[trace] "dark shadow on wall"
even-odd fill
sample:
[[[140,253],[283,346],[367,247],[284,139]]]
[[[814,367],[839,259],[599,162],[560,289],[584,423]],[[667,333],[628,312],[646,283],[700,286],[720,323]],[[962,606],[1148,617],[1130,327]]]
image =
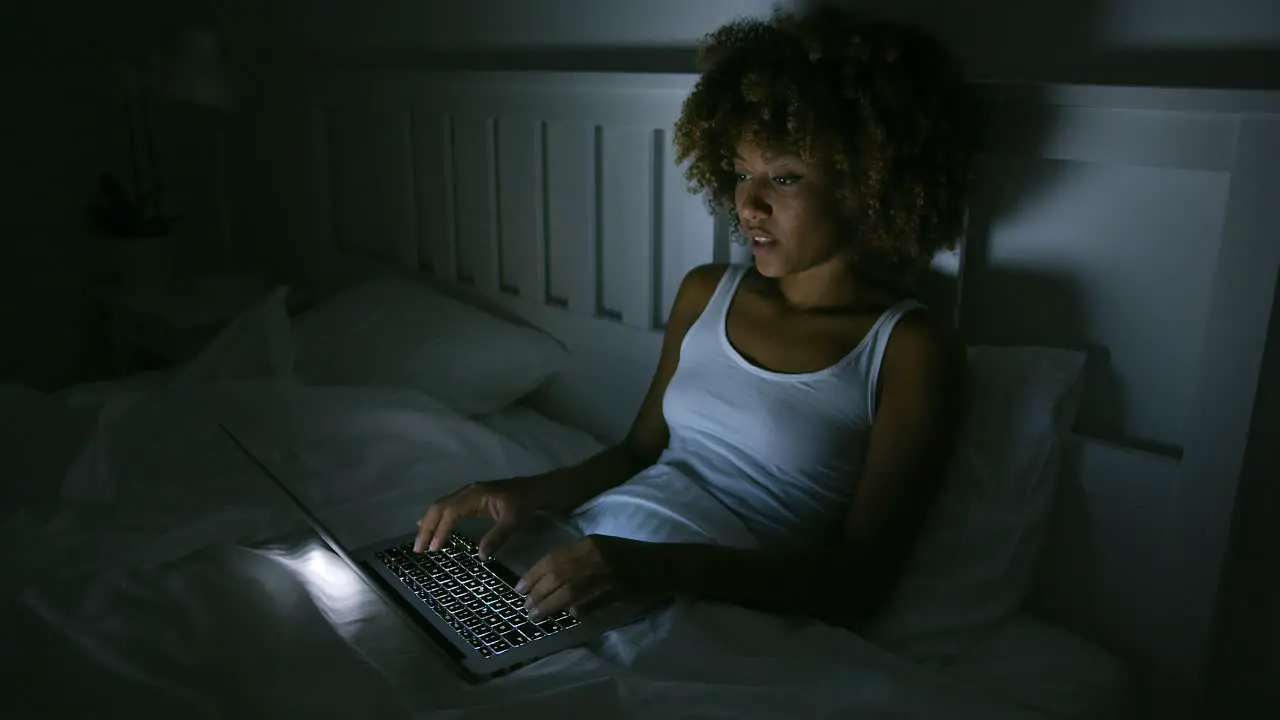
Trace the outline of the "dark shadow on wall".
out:
[[[1127,86],[1267,90],[1280,89],[1280,47],[1243,47],[1239,48],[1177,48],[1097,51],[1072,62],[1025,66],[1016,72],[1009,72],[1009,79],[1064,83]]]
[[[462,71],[610,72],[615,73],[696,73],[696,48],[687,46],[619,48],[613,47],[560,47],[556,48],[536,47],[509,47],[472,51],[462,50],[329,48],[323,50],[291,49],[249,49],[252,61],[272,65],[370,70],[395,69]]]
[[[0,120],[0,263],[0,380],[51,391],[72,383],[105,378],[113,372],[104,304],[95,298],[94,288],[103,284],[109,257],[105,241],[90,230],[84,209],[94,196],[98,173],[127,167],[127,133],[110,71],[114,63],[143,59],[188,23],[199,19],[198,3],[166,3],[161,0],[122,0],[106,3],[83,0],[10,0],[0,4],[0,92],[6,100]]]
[[[978,68],[970,75],[985,81],[1008,82],[1084,84],[1118,86],[1179,87],[1264,90],[1280,88],[1280,48],[1262,48],[1218,50],[1172,49],[1097,53],[1071,63],[1023,63],[1005,68]],[[256,62],[341,68],[392,69],[400,68],[479,71],[604,72],[625,73],[696,73],[696,47],[667,47],[608,48],[604,47],[504,48],[499,50],[461,51],[328,49],[323,52],[291,51],[285,53],[263,50],[252,53]]]
[[[1280,717],[1280,687],[1275,683],[1276,643],[1280,636],[1280,584],[1274,573],[1274,558],[1280,536],[1280,446],[1276,441],[1280,436],[1280,275],[1278,271],[1269,327],[1236,505],[1232,543],[1233,552],[1228,557],[1217,622],[1214,669],[1209,688],[1211,706],[1217,717],[1268,718]]]
[[[1156,47],[1130,48],[1107,45],[1099,39],[1108,9],[1107,0],[1081,0],[1069,3],[1028,3],[1011,0],[971,0],[955,3],[939,3],[929,0],[795,0],[798,6],[824,4],[862,9],[870,15],[918,25],[932,32],[965,61],[969,76],[977,80],[1004,82],[1038,82],[1175,87],[1280,88],[1280,46]],[[694,73],[696,50],[692,45],[642,46],[579,45],[575,46],[506,46],[481,49],[436,50],[426,47],[377,47],[360,43],[319,47],[285,46],[239,48],[247,58],[273,64],[328,64],[345,67],[469,70],[588,71],[595,72]]]
[[[169,2],[165,0],[114,0],[108,3],[89,0],[5,0],[0,6],[0,67],[9,70],[17,68],[38,69],[98,69],[124,59],[139,60],[157,51],[179,31],[195,24],[207,25],[213,22],[213,15],[202,2]]]
[[[860,9],[886,18],[918,24],[937,35],[965,60],[972,78],[989,81],[1070,83],[1125,86],[1190,87],[1249,89],[1280,89],[1280,42],[1232,42],[1229,36],[1201,45],[1180,44],[1131,46],[1106,41],[1114,0],[1085,0],[1049,3],[1020,0],[953,0],[944,3],[933,0],[796,0],[801,5],[833,5]],[[1191,14],[1183,14],[1181,22],[1191,22]],[[1207,2],[1203,14],[1210,15]],[[1258,0],[1262,6],[1271,0]]]

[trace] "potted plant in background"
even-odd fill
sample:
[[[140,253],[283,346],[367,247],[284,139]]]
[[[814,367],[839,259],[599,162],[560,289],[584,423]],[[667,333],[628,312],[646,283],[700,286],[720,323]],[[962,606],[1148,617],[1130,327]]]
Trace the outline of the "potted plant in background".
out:
[[[91,219],[97,233],[110,244],[109,252],[121,284],[129,290],[150,291],[164,289],[172,279],[173,261],[170,233],[172,219],[164,215],[159,200],[161,190],[158,186],[146,191],[132,193],[122,187],[114,175],[106,172],[100,179],[98,200],[90,206]]]
[[[149,90],[133,66],[121,65],[115,69],[114,80],[123,112],[128,141],[130,186],[123,185],[114,173],[104,173],[99,177],[98,197],[89,207],[89,216],[95,232],[110,244],[109,252],[120,282],[127,290],[150,291],[163,289],[171,282],[173,271],[173,249],[171,245],[171,231],[174,218],[165,213],[163,184],[156,169],[149,111]]]

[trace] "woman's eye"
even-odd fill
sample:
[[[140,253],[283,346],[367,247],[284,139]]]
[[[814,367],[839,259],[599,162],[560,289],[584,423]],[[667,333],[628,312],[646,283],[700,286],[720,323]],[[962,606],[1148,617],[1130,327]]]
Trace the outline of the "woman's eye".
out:
[[[772,178],[772,182],[776,185],[785,187],[793,185],[800,181],[802,177],[798,175],[790,175],[776,176]],[[735,178],[738,183],[749,182],[752,177],[747,173],[740,173],[735,173]]]

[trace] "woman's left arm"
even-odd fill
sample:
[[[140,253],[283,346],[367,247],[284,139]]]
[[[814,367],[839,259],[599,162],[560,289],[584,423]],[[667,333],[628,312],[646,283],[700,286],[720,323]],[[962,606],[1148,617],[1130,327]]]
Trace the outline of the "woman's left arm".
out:
[[[527,574],[516,590],[530,594],[528,606],[546,615],[566,608],[578,615],[596,605],[628,596],[684,596],[745,606],[773,612],[804,615],[842,626],[858,626],[885,603],[910,555],[943,480],[958,430],[964,394],[964,351],[922,313],[905,316],[893,331],[882,361],[877,408],[864,467],[857,484],[841,535],[817,551],[748,550],[693,543],[656,544],[595,535],[548,555]]]
[[[858,626],[888,601],[940,490],[958,433],[965,393],[964,349],[921,312],[903,317],[891,336],[882,361],[878,402],[866,457],[840,537],[817,552],[777,552],[688,544],[662,545],[653,549],[671,593],[742,605],[775,612],[802,614],[843,626]]]
[[[625,596],[676,595],[735,604],[778,613],[801,614],[842,626],[858,626],[880,609],[892,592],[939,491],[958,432],[964,394],[964,350],[921,313],[905,316],[894,330],[882,360],[877,408],[863,470],[858,479],[841,535],[817,551],[746,550],[703,544],[655,544],[594,535],[550,554],[528,572],[517,590],[529,593],[528,607],[546,615],[566,608],[577,614]]]

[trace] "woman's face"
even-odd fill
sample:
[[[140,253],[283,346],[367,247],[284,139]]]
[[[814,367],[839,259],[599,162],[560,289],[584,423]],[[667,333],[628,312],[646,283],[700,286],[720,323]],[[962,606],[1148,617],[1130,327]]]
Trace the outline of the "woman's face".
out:
[[[766,277],[779,278],[800,273],[828,263],[846,261],[851,247],[851,239],[844,230],[835,194],[818,169],[809,167],[794,154],[781,152],[769,153],[747,143],[741,143],[736,147],[735,171],[737,178],[735,206],[742,231],[749,239],[757,270]]]

